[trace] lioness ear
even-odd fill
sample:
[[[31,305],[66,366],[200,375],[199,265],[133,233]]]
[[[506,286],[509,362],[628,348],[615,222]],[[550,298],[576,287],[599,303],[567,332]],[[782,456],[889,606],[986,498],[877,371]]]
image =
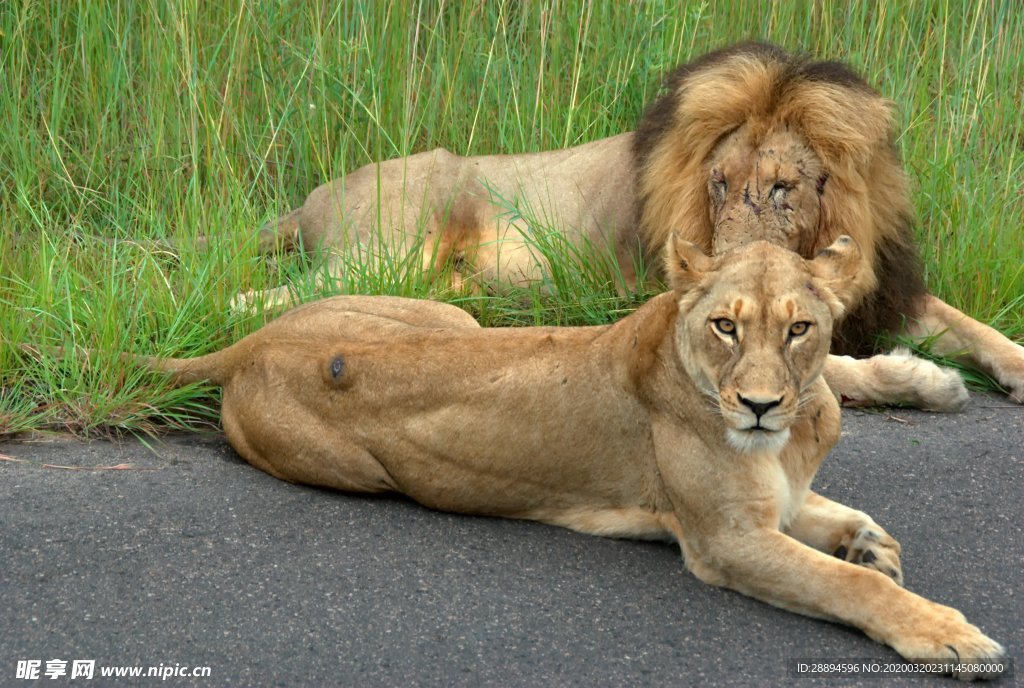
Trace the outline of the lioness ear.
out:
[[[822,280],[829,289],[839,300],[845,308],[850,306],[853,295],[853,283],[860,267],[861,253],[857,243],[850,237],[846,235],[841,235],[832,244],[818,252],[817,256],[807,264],[812,274]]]
[[[676,232],[672,232],[666,246],[666,270],[671,286],[678,292],[684,292],[688,290],[703,277],[706,272],[712,268],[713,262],[702,250],[699,246],[680,237]]]

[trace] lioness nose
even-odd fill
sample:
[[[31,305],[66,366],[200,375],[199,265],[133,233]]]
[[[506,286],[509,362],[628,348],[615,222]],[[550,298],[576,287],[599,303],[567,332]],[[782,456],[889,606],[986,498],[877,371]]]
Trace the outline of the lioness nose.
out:
[[[741,395],[737,394],[739,402],[751,409],[759,420],[760,418],[771,409],[781,404],[783,399],[782,397],[772,400],[764,401],[760,401],[744,397]]]

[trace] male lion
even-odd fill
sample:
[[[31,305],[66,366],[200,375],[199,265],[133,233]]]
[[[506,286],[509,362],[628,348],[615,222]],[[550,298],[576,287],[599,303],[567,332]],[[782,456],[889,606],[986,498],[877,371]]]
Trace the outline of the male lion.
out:
[[[835,320],[856,297],[855,277],[861,264],[855,242],[843,236],[811,262],[767,242],[755,242],[710,259],[695,245],[673,236],[668,245],[668,273],[673,288],[611,327],[481,329],[460,309],[432,302],[382,297],[341,296],[296,308],[225,350],[194,359],[145,359],[151,368],[168,373],[179,383],[205,379],[223,386],[223,426],[232,446],[252,465],[284,480],[359,492],[399,492],[437,510],[537,520],[597,535],[670,540],[680,544],[687,568],[705,582],[729,587],[791,611],[853,624],[909,659],[953,662],[999,658],[1004,651],[956,611],[903,590],[898,543],[864,513],[833,502],[809,490],[817,468],[839,437],[839,405],[821,377]]]
[[[346,254],[367,258],[386,252],[435,272],[451,262],[456,281],[470,280],[487,285],[535,281],[545,273],[545,259],[535,249],[529,214],[559,229],[578,250],[615,255],[629,289],[640,252],[654,258],[673,230],[710,252],[762,238],[810,257],[841,234],[852,235],[862,248],[861,264],[853,279],[852,308],[837,328],[833,342],[835,353],[861,355],[873,352],[876,335],[888,332],[933,339],[933,351],[942,355],[964,354],[969,362],[992,375],[1017,401],[1024,401],[1024,348],[927,293],[912,233],[913,210],[906,177],[895,150],[893,106],[846,66],[833,62],[812,62],[763,43],[747,43],[708,54],[675,70],[667,79],[665,91],[648,109],[636,131],[568,149],[534,154],[461,157],[439,149],[364,167],[314,190],[301,207],[260,229],[260,248],[305,246],[325,256],[330,274],[341,274]],[[967,399],[958,376],[920,363],[925,375],[893,380],[887,389],[870,389],[858,381],[866,367],[905,369],[906,360],[874,359],[866,363],[834,358],[825,371],[833,390],[854,402],[908,402],[934,409],[956,408]],[[241,296],[237,305],[291,303],[289,290],[285,288]]]

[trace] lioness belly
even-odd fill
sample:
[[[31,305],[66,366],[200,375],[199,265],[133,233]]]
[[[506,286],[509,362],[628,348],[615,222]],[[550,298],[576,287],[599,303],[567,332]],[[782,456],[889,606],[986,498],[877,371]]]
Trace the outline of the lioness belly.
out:
[[[399,491],[426,505],[443,510],[531,518],[540,510],[576,509],[581,505],[612,508],[636,505],[644,472],[637,469],[647,442],[632,413],[611,404],[596,412],[584,398],[592,394],[591,381],[579,380],[579,371],[568,372],[554,384],[540,384],[545,372],[516,370],[476,380],[475,389],[467,389],[466,381],[435,385],[439,405],[412,410],[404,393],[383,413],[370,415],[355,409],[340,423],[350,428],[349,435],[381,461]]]
[[[671,511],[657,511],[646,508],[617,508],[605,509],[580,507],[570,509],[554,510],[539,509],[530,515],[531,519],[572,529],[581,532],[606,537],[651,540],[670,542],[681,542],[682,528],[676,515]]]

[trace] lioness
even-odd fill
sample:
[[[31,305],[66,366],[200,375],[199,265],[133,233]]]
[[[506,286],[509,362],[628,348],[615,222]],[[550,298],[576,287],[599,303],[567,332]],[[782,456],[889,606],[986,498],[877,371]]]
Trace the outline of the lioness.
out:
[[[843,236],[811,262],[767,242],[754,242],[714,258],[675,236],[669,241],[667,266],[672,288],[615,325],[598,327],[483,329],[458,308],[431,302],[383,297],[336,297],[297,308],[222,351],[194,359],[146,359],[148,365],[182,383],[205,379],[223,386],[223,427],[232,446],[252,465],[284,480],[361,492],[399,492],[438,510],[537,520],[597,535],[670,540],[680,544],[687,568],[704,582],[729,587],[791,611],[853,624],[909,659],[961,661],[1001,657],[1003,650],[956,611],[903,590],[898,544],[866,514],[833,502],[809,490],[817,468],[839,437],[839,406],[821,377],[835,319],[851,304],[860,258],[855,242]]]
[[[853,279],[851,308],[834,332],[834,353],[856,355],[873,353],[877,334],[891,332],[932,339],[932,350],[941,355],[965,354],[969,362],[992,375],[1018,401],[1024,401],[1024,348],[926,292],[912,230],[914,212],[907,179],[896,152],[893,107],[852,70],[838,63],[809,61],[763,43],[747,43],[708,54],[675,70],[667,79],[664,93],[649,106],[636,131],[568,149],[532,154],[461,157],[439,149],[364,167],[312,191],[301,207],[260,229],[261,250],[300,245],[325,257],[329,274],[342,274],[346,260],[364,261],[382,252],[436,273],[451,262],[456,281],[469,280],[484,286],[540,280],[547,266],[532,237],[537,224],[556,227],[578,251],[615,255],[627,289],[634,286],[633,266],[644,253],[657,269],[668,232],[676,228],[708,252],[763,238],[809,258],[842,234],[851,235],[862,248],[861,263]],[[873,389],[857,382],[863,365],[846,359],[830,362],[825,374],[836,393],[854,403],[909,403],[938,410],[956,409],[968,398],[956,374],[924,365],[934,386],[921,398],[921,388],[901,394],[898,379],[886,389]],[[247,309],[255,300],[272,306],[292,303],[288,287],[241,295],[235,305]],[[872,365],[899,369],[906,366],[881,359]],[[922,387],[920,374],[903,381]]]

